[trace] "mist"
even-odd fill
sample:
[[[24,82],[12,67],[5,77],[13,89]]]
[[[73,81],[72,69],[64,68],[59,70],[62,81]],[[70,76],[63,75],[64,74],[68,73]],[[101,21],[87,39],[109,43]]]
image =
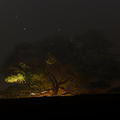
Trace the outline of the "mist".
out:
[[[1,53],[0,62],[0,66],[2,66],[12,53],[16,45],[17,45],[23,42],[28,42],[37,41],[43,39],[44,37],[59,34],[59,32],[61,32],[66,35],[70,37],[70,38],[76,34],[80,34],[84,33],[90,29],[100,30],[105,33],[103,34],[107,37],[106,38],[113,42],[114,46],[113,52],[118,52],[118,48],[120,47],[119,38],[120,40],[120,15],[119,0],[89,0],[56,0],[40,0],[42,1],[36,0],[25,0],[27,1],[22,0],[18,1],[14,0],[10,1],[9,0],[3,1],[4,0],[0,1],[0,55]]]

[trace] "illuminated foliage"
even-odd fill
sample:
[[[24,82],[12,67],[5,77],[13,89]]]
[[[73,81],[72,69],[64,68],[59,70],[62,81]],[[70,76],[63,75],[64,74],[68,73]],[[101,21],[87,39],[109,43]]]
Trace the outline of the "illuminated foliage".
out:
[[[56,61],[55,57],[53,55],[49,54],[48,53],[47,60],[49,61],[45,61],[46,63],[45,72],[44,70],[42,71],[38,68],[37,71],[35,66],[35,68],[31,65],[27,66],[24,62],[20,62],[15,66],[10,66],[9,73],[5,79],[5,82],[8,83],[13,83],[13,84],[9,89],[8,91],[11,91],[10,95],[11,94],[13,93],[15,87],[15,90],[16,96],[20,96],[20,95],[24,96],[28,95],[29,96],[40,96],[38,97],[45,96],[58,96],[62,95],[69,96],[76,94],[77,91],[79,91],[77,88],[76,83],[77,82],[75,82],[77,78],[74,77],[77,75],[73,75],[74,73],[73,67],[64,66],[60,64],[54,64]],[[14,84],[15,83],[19,83],[20,84]],[[20,83],[23,83],[22,86]],[[13,86],[14,85],[14,88]],[[16,86],[17,85],[19,86]],[[21,89],[18,89],[19,88]]]
[[[19,63],[19,64],[22,69],[26,69],[30,67],[29,66],[22,62]]]
[[[8,76],[5,80],[5,82],[10,83],[23,83],[25,80],[24,75],[20,73],[16,74],[18,75],[14,75]]]
[[[50,53],[49,52],[47,58],[46,63],[48,64],[52,64],[56,63],[56,60],[54,56]]]
[[[30,79],[27,80],[30,80],[25,82],[28,82],[30,88],[36,90],[42,91],[47,89],[51,89],[52,88],[52,84],[49,80],[47,76],[43,73],[39,73],[41,74],[32,74],[30,75]]]

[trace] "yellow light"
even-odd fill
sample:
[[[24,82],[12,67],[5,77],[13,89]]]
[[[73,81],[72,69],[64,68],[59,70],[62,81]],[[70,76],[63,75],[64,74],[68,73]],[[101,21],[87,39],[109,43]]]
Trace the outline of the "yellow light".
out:
[[[22,74],[18,73],[17,75],[13,75],[9,76],[5,79],[5,82],[10,83],[23,83],[25,80],[24,76]]]

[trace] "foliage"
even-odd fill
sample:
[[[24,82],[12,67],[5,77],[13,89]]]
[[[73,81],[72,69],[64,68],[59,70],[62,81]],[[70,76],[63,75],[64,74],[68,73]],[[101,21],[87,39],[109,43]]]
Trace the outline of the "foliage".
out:
[[[23,74],[19,73],[17,75],[13,75],[9,76],[6,78],[5,77],[5,82],[10,83],[23,83],[25,80],[25,76],[24,78]]]
[[[29,69],[29,66],[22,62],[20,62],[19,65],[22,69]]]
[[[47,58],[46,63],[48,64],[52,64],[56,63],[56,60],[54,56],[50,53],[49,52]]]

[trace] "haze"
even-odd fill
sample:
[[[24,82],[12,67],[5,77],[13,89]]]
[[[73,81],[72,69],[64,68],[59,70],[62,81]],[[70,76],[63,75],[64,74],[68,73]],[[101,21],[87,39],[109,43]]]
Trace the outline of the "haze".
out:
[[[16,0],[1,0],[0,3],[0,55],[1,53],[0,62],[0,67],[12,53],[12,52],[17,44],[27,41],[34,41],[41,40],[42,38],[47,36],[56,34],[61,31],[71,37],[75,34],[78,33],[80,34],[85,32],[89,29],[93,29],[98,30],[96,29],[103,31],[106,37],[107,38],[117,45],[118,49],[120,46],[119,42],[120,36],[120,13],[119,15],[120,9],[120,1],[118,0]],[[116,50],[113,51],[116,52]]]

